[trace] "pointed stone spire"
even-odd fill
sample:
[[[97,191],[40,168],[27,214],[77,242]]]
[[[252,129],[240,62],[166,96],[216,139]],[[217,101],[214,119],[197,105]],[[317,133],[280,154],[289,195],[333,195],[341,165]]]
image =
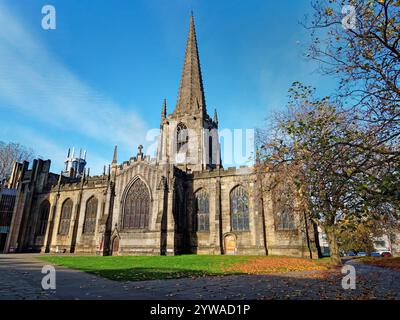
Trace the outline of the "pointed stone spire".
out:
[[[167,110],[166,99],[164,99],[163,102],[161,116],[162,120],[166,118]]]
[[[213,121],[214,121],[214,123],[218,125],[218,117],[217,110],[215,109]]]
[[[180,85],[177,104],[175,109],[174,114],[195,114],[202,113],[204,116],[206,113],[206,106],[203,86],[200,62],[197,43],[193,13],[190,18],[190,25],[186,48],[184,64]]]
[[[116,166],[117,162],[117,147],[115,144],[114,149],[112,164],[115,164]]]

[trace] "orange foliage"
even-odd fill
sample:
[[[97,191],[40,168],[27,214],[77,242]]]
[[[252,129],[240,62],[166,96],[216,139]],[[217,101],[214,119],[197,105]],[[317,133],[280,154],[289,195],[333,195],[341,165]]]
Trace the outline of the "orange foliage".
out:
[[[317,262],[312,260],[302,259],[298,258],[280,257],[267,257],[263,258],[255,257],[250,259],[246,262],[236,263],[228,267],[227,271],[233,272],[237,272],[249,274],[263,274],[284,272],[303,271],[328,270],[328,267]]]

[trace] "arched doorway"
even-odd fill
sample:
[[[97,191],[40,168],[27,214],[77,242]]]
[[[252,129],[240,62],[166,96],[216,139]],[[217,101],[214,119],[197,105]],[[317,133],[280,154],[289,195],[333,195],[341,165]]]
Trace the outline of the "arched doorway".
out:
[[[236,236],[233,234],[226,234],[224,238],[224,251],[226,255],[235,255],[237,250],[236,245]]]
[[[112,241],[111,252],[112,257],[114,255],[118,255],[119,251],[119,237],[117,236],[115,236]]]

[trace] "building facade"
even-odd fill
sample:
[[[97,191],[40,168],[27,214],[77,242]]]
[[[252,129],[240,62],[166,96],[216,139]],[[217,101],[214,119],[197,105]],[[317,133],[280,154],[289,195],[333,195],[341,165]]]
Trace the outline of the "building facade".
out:
[[[194,21],[191,17],[177,104],[172,113],[168,115],[166,101],[162,104],[159,141],[156,159],[152,159],[144,154],[140,145],[136,155],[124,163],[118,163],[116,146],[111,164],[101,176],[90,177],[85,171],[86,158],[68,153],[65,170],[60,174],[50,173],[50,160],[35,160],[29,170],[27,163],[15,164],[8,187],[15,189],[15,204],[3,252],[35,252],[113,255],[171,255],[188,253],[217,255],[224,254],[253,255],[282,255],[317,258],[314,228],[294,206],[285,207],[277,204],[272,193],[263,189],[268,180],[268,175],[258,174],[254,167],[223,168],[221,162],[217,112],[212,117],[208,114],[203,85]]]

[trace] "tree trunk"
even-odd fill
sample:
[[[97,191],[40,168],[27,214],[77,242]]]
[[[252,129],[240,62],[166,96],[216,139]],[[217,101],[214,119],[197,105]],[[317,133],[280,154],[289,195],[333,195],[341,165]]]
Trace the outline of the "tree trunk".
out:
[[[323,258],[323,256],[321,246],[319,239],[319,234],[317,222],[316,224],[315,221],[311,221],[312,223],[314,235],[316,248],[317,249],[318,257],[319,258]]]
[[[342,264],[341,258],[340,256],[339,249],[336,238],[335,231],[333,226],[328,226],[324,228],[328,239],[329,247],[330,251],[331,263],[332,266],[341,266]]]

